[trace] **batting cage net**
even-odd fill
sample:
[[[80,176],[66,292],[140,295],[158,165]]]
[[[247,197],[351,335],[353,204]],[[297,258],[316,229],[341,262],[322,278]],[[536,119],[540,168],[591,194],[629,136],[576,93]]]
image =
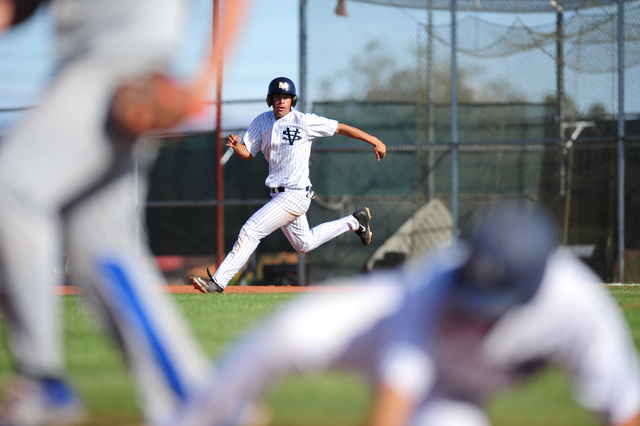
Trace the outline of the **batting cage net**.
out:
[[[317,196],[307,214],[310,226],[341,218],[367,205],[371,210],[372,245],[364,247],[353,233],[344,234],[303,256],[301,263],[283,234],[277,231],[263,240],[254,257],[235,279],[248,284],[313,284],[329,278],[390,267],[452,241],[454,195],[458,206],[457,232],[464,234],[481,206],[505,199],[524,198],[541,202],[555,217],[561,242],[590,264],[606,283],[621,281],[618,271],[618,190],[624,189],[624,236],[625,282],[640,282],[640,226],[637,219],[640,203],[640,1],[623,1],[624,83],[619,91],[618,10],[617,1],[458,0],[456,14],[457,116],[451,115],[452,14],[450,0],[318,0],[301,2],[302,18],[301,76],[292,76],[300,90],[298,108],[360,128],[382,140],[388,147],[387,157],[378,163],[369,145],[340,136],[315,140],[311,157],[311,180]],[[146,217],[152,249],[171,281],[183,285],[191,272],[203,275],[205,266],[215,269],[220,254],[216,243],[222,235],[225,254],[231,249],[245,220],[271,198],[264,183],[269,167],[262,154],[248,163],[215,148],[215,132],[243,134],[252,119],[268,108],[262,99],[222,103],[222,126],[215,130],[215,104],[197,118],[162,136],[155,164],[151,170]],[[624,107],[624,181],[619,180],[618,125],[619,99]],[[15,123],[25,111],[7,111]],[[217,189],[220,176],[224,179],[223,194]],[[452,118],[457,120],[454,140]]]

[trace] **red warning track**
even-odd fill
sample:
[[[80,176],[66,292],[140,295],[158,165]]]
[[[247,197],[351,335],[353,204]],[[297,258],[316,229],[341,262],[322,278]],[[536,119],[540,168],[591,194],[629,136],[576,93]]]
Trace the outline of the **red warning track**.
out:
[[[293,292],[311,292],[334,291],[342,291],[352,289],[349,287],[311,286],[302,287],[296,286],[230,286],[225,289],[224,294],[233,293],[270,293]],[[167,293],[178,294],[191,293],[200,294],[196,289],[189,285],[167,285],[162,287],[162,291]],[[57,290],[58,294],[65,295],[70,295],[81,294],[81,289],[75,286],[59,286]]]

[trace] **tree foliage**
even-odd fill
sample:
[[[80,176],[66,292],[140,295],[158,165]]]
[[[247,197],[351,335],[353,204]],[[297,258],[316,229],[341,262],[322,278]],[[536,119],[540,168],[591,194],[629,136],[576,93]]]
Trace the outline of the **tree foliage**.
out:
[[[432,101],[436,104],[450,104],[451,84],[451,70],[449,61],[436,58],[432,67],[432,75],[428,78],[426,68],[426,49],[416,49],[413,53],[414,65],[400,66],[390,52],[382,50],[380,41],[373,40],[368,43],[363,53],[355,55],[350,61],[348,69],[339,73],[337,79],[323,81],[322,86],[325,98],[335,98],[335,80],[345,79],[350,89],[347,98],[371,101],[384,101],[427,102],[427,88],[430,81]],[[465,103],[521,102],[526,100],[524,95],[516,90],[507,82],[493,80],[485,77],[485,69],[461,64],[457,69],[458,89],[458,102]]]

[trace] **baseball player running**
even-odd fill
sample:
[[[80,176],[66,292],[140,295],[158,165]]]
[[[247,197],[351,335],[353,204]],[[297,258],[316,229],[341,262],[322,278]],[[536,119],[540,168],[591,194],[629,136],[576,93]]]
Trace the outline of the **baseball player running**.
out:
[[[548,366],[559,366],[570,378],[576,401],[596,414],[606,424],[620,426],[640,426],[640,369],[636,349],[622,312],[591,270],[568,251],[556,248],[548,219],[528,207],[508,207],[484,221],[465,251],[444,253],[394,271],[379,272],[355,279],[334,281],[339,286],[362,286],[361,291],[314,294],[295,300],[238,342],[219,364],[207,391],[193,401],[199,407],[175,423],[184,426],[236,425],[236,418],[267,388],[285,374],[317,372],[330,368],[362,372],[377,390],[369,426],[487,426],[491,423],[483,407],[491,397],[537,374]]]
[[[369,245],[372,235],[369,224],[371,216],[369,209],[365,207],[346,217],[319,225],[310,230],[306,215],[314,195],[309,177],[309,163],[312,139],[319,137],[326,137],[339,134],[371,144],[378,162],[386,155],[386,146],[378,139],[356,128],[317,115],[302,113],[291,109],[298,102],[294,83],[289,78],[279,77],[270,82],[266,99],[267,105],[273,109],[260,115],[251,123],[242,140],[234,134],[228,136],[226,144],[243,160],[251,160],[261,150],[269,164],[269,174],[264,184],[270,188],[271,200],[249,218],[242,228],[235,244],[214,275],[207,270],[208,280],[193,275],[190,279],[192,285],[202,293],[223,292],[229,282],[248,260],[263,238],[280,228],[297,252],[306,253],[348,231],[355,232],[360,238],[363,245]]]

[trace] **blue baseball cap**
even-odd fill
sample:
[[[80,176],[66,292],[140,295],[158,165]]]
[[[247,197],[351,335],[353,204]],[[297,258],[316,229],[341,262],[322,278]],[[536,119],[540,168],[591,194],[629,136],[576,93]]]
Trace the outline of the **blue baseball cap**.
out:
[[[451,288],[451,303],[460,314],[489,319],[496,319],[505,313],[509,308],[526,303],[532,299],[540,286],[549,256],[557,246],[553,223],[549,216],[535,204],[526,202],[504,204],[482,215],[477,227],[469,241],[469,256],[457,273]]]

